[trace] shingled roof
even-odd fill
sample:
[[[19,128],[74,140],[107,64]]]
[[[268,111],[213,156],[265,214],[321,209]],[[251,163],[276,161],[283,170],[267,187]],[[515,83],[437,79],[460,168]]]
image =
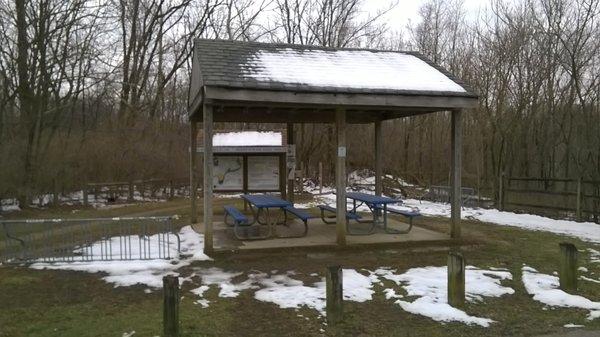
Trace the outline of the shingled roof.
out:
[[[195,58],[194,75],[198,85],[231,88],[255,89],[304,92],[419,95],[477,97],[470,88],[447,71],[433,63],[419,53],[360,49],[337,49],[313,46],[282,44],[273,44],[219,40],[196,39],[195,44]]]

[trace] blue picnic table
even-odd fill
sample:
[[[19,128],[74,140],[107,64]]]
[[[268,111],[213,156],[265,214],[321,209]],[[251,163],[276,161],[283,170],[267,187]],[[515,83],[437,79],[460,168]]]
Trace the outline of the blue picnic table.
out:
[[[257,195],[251,195],[248,194],[240,196],[250,204],[250,207],[254,215],[255,220],[260,223],[259,219],[259,215],[261,211],[265,212],[266,223],[269,231],[267,235],[262,238],[272,237],[275,235],[273,229],[275,222],[271,220],[271,209],[280,209],[282,210],[287,207],[293,206],[294,205],[290,202],[272,195],[263,194]],[[254,213],[254,206],[258,210]]]
[[[387,219],[388,213],[392,210],[388,209],[388,205],[401,203],[403,201],[387,197],[358,192],[346,192],[346,197],[353,200],[353,206],[350,212],[356,214],[359,207],[364,204],[369,208],[373,215],[372,221],[368,221],[357,219],[358,222],[370,222],[372,225],[368,233],[372,233],[375,227],[375,225],[381,223],[382,227],[387,233],[398,234],[406,234],[412,227],[412,218],[421,214],[417,211],[410,212],[398,211],[392,211],[395,213],[408,217],[410,220],[410,229],[402,231],[387,228]],[[379,221],[380,216],[382,216],[382,222]]]

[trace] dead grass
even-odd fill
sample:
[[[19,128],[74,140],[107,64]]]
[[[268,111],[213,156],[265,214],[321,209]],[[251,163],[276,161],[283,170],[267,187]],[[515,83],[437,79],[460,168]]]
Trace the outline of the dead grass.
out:
[[[377,292],[374,300],[363,303],[345,302],[345,322],[337,327],[327,327],[314,311],[307,309],[281,309],[275,305],[254,300],[252,292],[246,291],[236,298],[219,298],[217,289],[210,289],[204,296],[212,302],[207,309],[193,303],[195,296],[187,291],[193,286],[187,282],[183,286],[180,312],[183,336],[482,336],[529,336],[555,332],[565,332],[564,323],[586,324],[586,329],[600,329],[600,321],[586,321],[586,311],[558,309],[543,310],[543,306],[529,298],[520,280],[521,269],[523,262],[547,274],[557,269],[558,245],[565,237],[541,232],[533,232],[470,221],[465,221],[462,227],[466,236],[477,240],[481,244],[462,248],[468,263],[482,267],[506,267],[513,273],[514,280],[505,284],[515,289],[515,294],[468,305],[467,312],[498,321],[488,329],[456,323],[442,324],[420,316],[409,314]],[[0,272],[0,336],[121,336],[123,332],[136,331],[135,337],[161,335],[161,291],[145,294],[142,286],[114,288],[100,279],[101,275],[61,271],[38,271],[20,267],[1,266]],[[300,252],[277,254],[232,255],[213,262],[200,262],[188,267],[215,266],[228,270],[245,271],[295,270],[301,280],[315,281],[308,275],[315,272],[323,275],[325,267],[332,264],[342,264],[345,268],[371,269],[386,265],[403,271],[411,267],[446,264],[447,249],[439,247],[435,249],[351,251],[339,252]],[[82,210],[73,216],[113,216],[139,214],[147,215],[179,213],[183,216],[182,223],[187,223],[187,200],[178,200],[167,203],[149,204],[109,210]],[[600,301],[600,284],[581,281],[581,295]],[[28,211],[22,215],[32,217],[64,216],[72,213],[67,209]],[[421,224],[438,230],[448,227],[446,219],[425,219]],[[582,252],[581,265],[600,275],[600,264],[591,264]],[[580,249],[598,246],[573,239],[568,239]],[[226,203],[231,201],[220,199],[216,203]]]

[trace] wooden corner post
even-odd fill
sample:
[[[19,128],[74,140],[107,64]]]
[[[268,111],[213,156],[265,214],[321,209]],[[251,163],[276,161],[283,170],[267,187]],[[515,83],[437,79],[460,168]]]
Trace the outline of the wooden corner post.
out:
[[[334,324],[343,321],[343,274],[341,266],[331,266],[327,268],[326,275],[326,313],[328,324]]]
[[[462,254],[458,252],[450,252],[448,256],[447,267],[448,304],[454,307],[459,308],[463,307],[465,303],[465,263]]]
[[[212,141],[213,133],[213,109],[212,105],[203,104],[203,141],[204,145],[203,168],[203,212],[204,234],[204,253],[211,253],[213,250],[213,211],[212,207],[213,191],[213,145]]]
[[[462,191],[461,186],[461,172],[462,164],[461,160],[462,154],[462,110],[453,110],[451,118],[451,185],[451,228],[450,232],[452,238],[461,238],[461,230],[460,226],[461,216]]]
[[[163,277],[163,332],[165,337],[179,337],[179,281],[177,276],[169,275]]]
[[[196,188],[197,184],[197,139],[198,127],[196,121],[192,119],[190,122],[190,182],[191,215],[191,224],[197,223],[197,192]],[[133,190],[132,186],[130,190]]]
[[[375,194],[381,197],[383,190],[383,186],[382,182],[383,174],[383,163],[382,148],[383,144],[382,127],[382,122],[377,120],[374,124],[374,134],[375,156],[375,163],[374,167],[375,171]]]
[[[337,214],[336,212],[337,226],[337,244],[343,247],[346,243],[346,226],[347,222],[346,215],[346,156],[347,152],[346,143],[346,113],[345,109],[338,107],[335,111],[335,118],[337,146],[336,151],[336,202]]]
[[[294,204],[294,185],[295,179],[294,175],[295,171],[295,167],[289,167],[286,164],[286,176],[288,173],[288,171],[292,170],[286,178],[287,184],[287,200]],[[294,133],[294,123],[287,123],[287,145],[289,146],[295,144]],[[286,158],[286,162],[287,160],[289,158]]]
[[[560,249],[559,274],[559,279],[560,287],[563,291],[573,293],[577,291],[577,249],[574,244],[565,242],[559,243]]]

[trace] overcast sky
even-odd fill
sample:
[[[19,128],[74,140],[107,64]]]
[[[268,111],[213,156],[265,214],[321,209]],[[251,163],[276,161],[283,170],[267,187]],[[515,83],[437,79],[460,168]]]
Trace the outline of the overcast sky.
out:
[[[407,26],[409,22],[418,22],[418,9],[426,0],[365,0],[365,9],[372,13],[376,13],[379,10],[389,7],[390,4],[396,2],[398,3],[395,8],[385,15],[385,19],[387,23],[392,30],[396,30],[403,29]],[[479,11],[484,9],[489,2],[489,0],[462,0],[465,2],[463,6],[468,19],[475,20],[477,17]]]

